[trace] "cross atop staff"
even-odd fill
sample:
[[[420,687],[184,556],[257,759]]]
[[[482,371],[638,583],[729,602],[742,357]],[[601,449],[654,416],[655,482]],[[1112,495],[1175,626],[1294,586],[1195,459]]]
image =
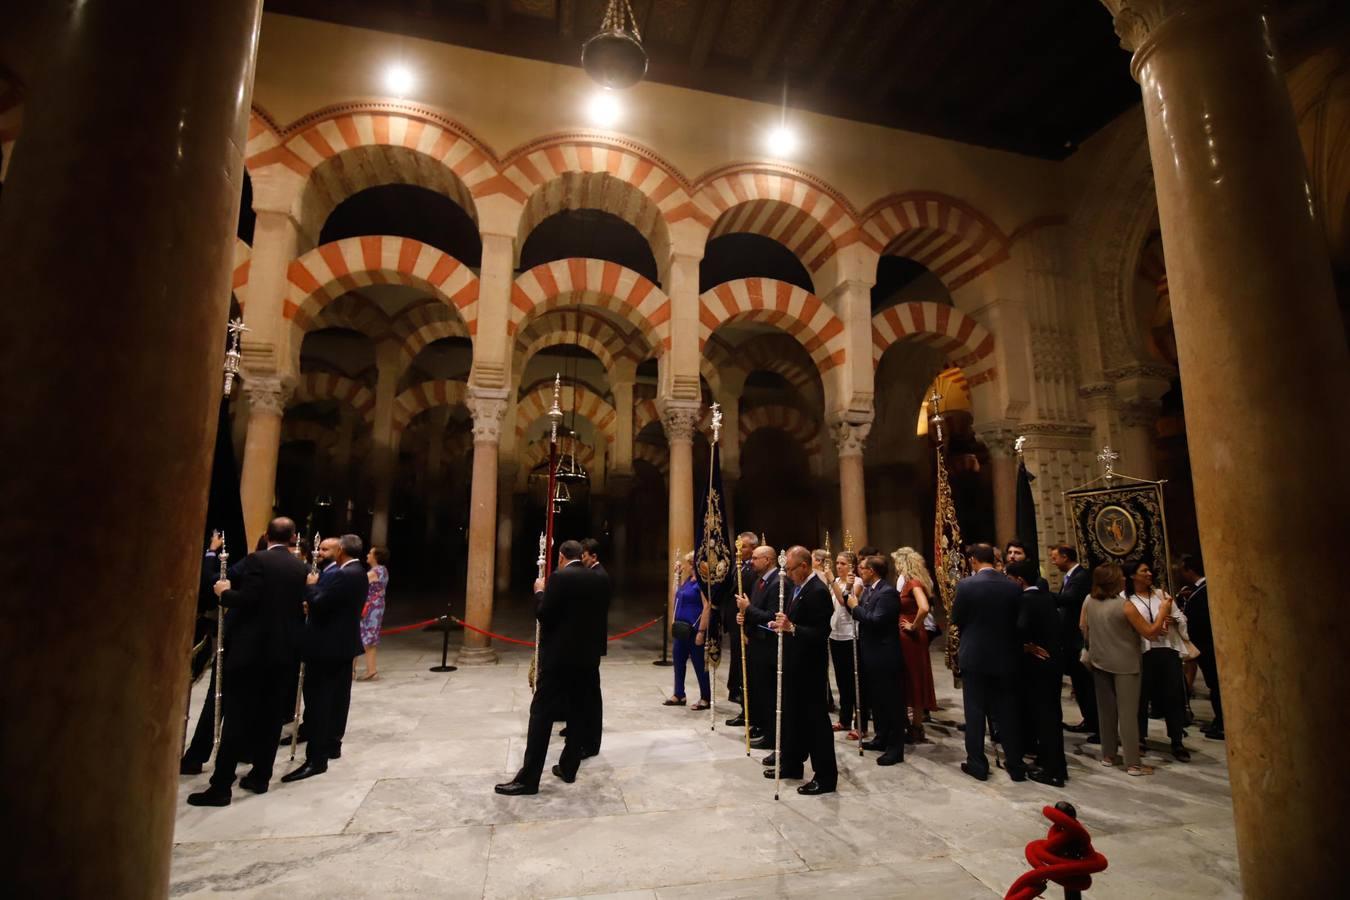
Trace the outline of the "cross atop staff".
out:
[[[941,444],[943,440],[942,424],[945,418],[941,415],[941,403],[944,398],[938,391],[935,385],[929,398],[930,418],[935,430],[937,441]]]
[[[1097,455],[1095,459],[1104,464],[1105,469],[1104,476],[1108,483],[1116,477],[1114,468],[1115,464],[1120,458],[1120,453],[1112,449],[1108,443]]]
[[[241,369],[241,363],[240,342],[242,333],[250,330],[244,323],[243,318],[236,318],[229,321],[227,327],[229,343],[224,362],[224,374],[223,395],[228,398],[232,392],[233,384]]]
[[[719,442],[723,416],[719,402],[713,402],[711,405],[711,423],[713,435],[713,443],[715,444]]]

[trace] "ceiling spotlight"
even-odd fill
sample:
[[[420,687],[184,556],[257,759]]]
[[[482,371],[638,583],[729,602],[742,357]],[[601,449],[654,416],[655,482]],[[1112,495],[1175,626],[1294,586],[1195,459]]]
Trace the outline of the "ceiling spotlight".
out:
[[[772,155],[778,157],[788,157],[793,155],[798,149],[800,142],[797,133],[785,125],[780,125],[773,128],[766,134],[765,145],[768,152]]]
[[[409,68],[401,64],[392,64],[385,70],[384,81],[386,89],[392,94],[401,98],[407,94],[415,87],[416,81],[414,74]]]
[[[595,126],[602,128],[611,128],[618,123],[622,115],[622,106],[617,96],[609,90],[600,90],[593,95],[587,105],[587,113],[590,120]]]

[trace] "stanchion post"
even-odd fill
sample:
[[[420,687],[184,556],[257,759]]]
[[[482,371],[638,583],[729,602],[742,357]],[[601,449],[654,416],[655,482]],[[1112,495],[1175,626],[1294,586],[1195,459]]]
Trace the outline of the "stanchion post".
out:
[[[448,664],[448,650],[449,636],[451,621],[449,614],[441,617],[440,622],[443,628],[442,658],[440,665],[431,667],[429,671],[434,672],[450,672],[457,671],[457,666]]]
[[[673,661],[669,659],[669,638],[670,634],[669,607],[667,606],[663,612],[662,619],[662,651],[661,658],[653,662],[653,665],[660,666],[673,666]]]

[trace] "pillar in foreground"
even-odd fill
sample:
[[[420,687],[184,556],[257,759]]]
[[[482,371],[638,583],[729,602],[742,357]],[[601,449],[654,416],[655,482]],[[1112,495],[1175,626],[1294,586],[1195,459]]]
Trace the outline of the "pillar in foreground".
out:
[[[699,412],[698,404],[666,400],[662,410],[662,420],[669,447],[668,565],[667,574],[671,573],[677,560],[676,553],[682,554],[693,549],[694,533],[694,513],[692,443]],[[673,605],[673,595],[668,602]]]
[[[1334,716],[1347,705],[1345,605],[1333,588],[1344,578],[1339,549],[1350,492],[1343,470],[1350,439],[1350,417],[1328,411],[1327,398],[1350,397],[1350,358],[1332,284],[1326,242],[1314,218],[1294,115],[1267,23],[1256,3],[1109,0],[1118,31],[1133,54],[1132,71],[1142,88],[1183,387],[1198,519],[1205,550],[1225,708],[1228,755],[1243,893],[1252,897],[1327,897],[1343,892],[1350,831],[1341,827],[1350,779]],[[1278,554],[1279,568],[1299,577],[1253,580],[1252,561]]]
[[[186,677],[217,410],[231,274],[230,246],[241,191],[242,161],[260,2],[236,0],[201,5],[149,0],[132,15],[115,3],[87,3],[53,22],[43,73],[29,87],[22,145],[7,174],[0,214],[0,459],[0,493],[6,507],[0,529],[7,546],[24,548],[0,560],[0,708],[8,725],[0,731],[0,808],[11,827],[0,851],[7,895],[160,899],[167,896]],[[114,398],[135,398],[135,426]],[[79,299],[97,285],[99,303]]]
[[[507,406],[506,391],[492,392],[471,389],[467,404],[473,417],[473,449],[468,546],[465,621],[479,629],[490,630],[492,622],[497,528],[498,459],[501,425]],[[459,665],[489,665],[497,662],[497,655],[488,637],[466,629],[458,661]]]
[[[865,493],[865,475],[863,455],[867,436],[871,427],[870,423],[839,422],[834,425],[832,430],[838,452],[841,525],[851,537],[856,548],[868,544]]]

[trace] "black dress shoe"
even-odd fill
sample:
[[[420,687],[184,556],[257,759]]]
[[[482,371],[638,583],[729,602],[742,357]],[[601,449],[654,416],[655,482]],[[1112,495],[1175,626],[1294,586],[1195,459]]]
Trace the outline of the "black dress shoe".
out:
[[[1042,770],[1035,770],[1027,773],[1027,777],[1031,780],[1038,783],[1062,789],[1065,785],[1065,778],[1058,776],[1050,775]]]
[[[186,802],[190,805],[202,807],[223,807],[231,804],[231,793],[229,788],[212,785],[203,791],[188,795]]]
[[[979,781],[984,782],[988,780],[988,772],[980,773],[972,769],[966,762],[961,762],[960,767],[961,771],[971,777]]]
[[[1093,733],[1088,735],[1084,740],[1084,744],[1100,744],[1101,742],[1099,733]]]
[[[1206,739],[1221,741],[1225,740],[1225,734],[1222,728],[1218,729],[1202,730],[1202,734]]]
[[[588,759],[597,756],[599,751],[595,750],[588,749],[581,752],[581,759]]]
[[[862,742],[861,747],[863,750],[874,751],[885,751],[887,748],[887,744],[877,740]]]
[[[560,765],[554,765],[551,770],[552,774],[566,783],[570,784],[575,782],[576,778],[576,774],[574,773],[570,775],[565,774]]]
[[[1063,725],[1064,731],[1071,733],[1077,733],[1088,734],[1097,731],[1084,721],[1076,725]]]
[[[879,757],[876,761],[877,765],[882,766],[889,766],[904,762],[904,757],[903,753],[898,753],[886,752]]]
[[[566,726],[559,730],[559,737],[566,737],[568,733],[568,729]]]
[[[281,777],[281,782],[286,783],[290,783],[294,782],[325,773],[327,770],[327,766],[326,762],[320,763],[316,763],[306,760],[299,768]]]
[[[1183,763],[1191,761],[1191,752],[1181,744],[1177,743],[1172,746],[1172,753],[1175,759]]]
[[[198,775],[203,773],[203,763],[184,759],[180,761],[180,775]]]
[[[738,716],[725,720],[725,725],[729,727],[744,727],[745,723],[744,715],[738,715]]]
[[[804,795],[816,795],[832,793],[837,789],[833,786],[827,787],[822,785],[817,781],[813,779],[797,788],[797,793]]]
[[[761,762],[763,766],[773,766],[776,761],[776,753],[771,753],[762,758]]]
[[[538,785],[530,785],[517,781],[513,781],[507,783],[497,784],[494,789],[496,793],[509,796],[526,795],[533,795],[538,793]]]
[[[263,794],[267,792],[270,784],[250,775],[242,778],[239,782],[240,787],[255,794]]]
[[[804,770],[791,771],[783,769],[780,774],[783,779],[797,780],[804,778]],[[763,776],[767,779],[774,779],[775,773],[771,767],[763,770]]]
[[[1025,770],[1008,770],[1008,774],[1011,780],[1018,783],[1025,782],[1028,776]]]
[[[757,738],[751,738],[750,747],[754,749],[763,749],[772,745],[772,741],[766,736],[762,736]]]

